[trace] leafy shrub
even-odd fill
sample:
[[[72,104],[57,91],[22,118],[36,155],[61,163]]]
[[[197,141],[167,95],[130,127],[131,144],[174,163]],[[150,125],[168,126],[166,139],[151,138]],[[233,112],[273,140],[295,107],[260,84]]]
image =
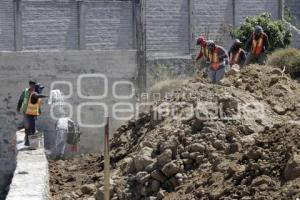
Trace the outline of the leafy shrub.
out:
[[[231,31],[231,36],[239,39],[245,44],[248,39],[253,32],[255,28],[256,25],[261,25],[264,30],[264,32],[268,35],[270,44],[269,50],[270,52],[275,50],[275,49],[288,47],[287,46],[290,44],[291,36],[290,30],[287,29],[282,21],[276,21],[271,19],[271,15],[267,13],[263,13],[259,15],[246,18],[245,22],[239,27]]]
[[[292,74],[290,75],[293,77],[295,77],[298,70],[299,68],[300,70],[300,51],[296,49],[290,48],[288,49],[284,49],[278,50],[273,53],[268,57],[267,64],[270,65],[283,69],[284,65],[286,68],[286,73]]]

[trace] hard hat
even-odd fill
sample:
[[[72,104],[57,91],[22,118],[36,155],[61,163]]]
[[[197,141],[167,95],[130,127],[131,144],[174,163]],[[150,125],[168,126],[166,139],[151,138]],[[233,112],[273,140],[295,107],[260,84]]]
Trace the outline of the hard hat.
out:
[[[211,49],[215,47],[215,44],[213,40],[208,40],[207,43],[208,48]]]
[[[197,40],[197,45],[203,44],[205,42],[205,38],[202,36],[200,36]]]
[[[235,40],[234,44],[239,45],[243,44],[242,43],[239,39],[235,39]]]
[[[258,24],[255,28],[255,33],[257,34],[261,34],[259,33],[263,32],[263,28],[259,25]]]

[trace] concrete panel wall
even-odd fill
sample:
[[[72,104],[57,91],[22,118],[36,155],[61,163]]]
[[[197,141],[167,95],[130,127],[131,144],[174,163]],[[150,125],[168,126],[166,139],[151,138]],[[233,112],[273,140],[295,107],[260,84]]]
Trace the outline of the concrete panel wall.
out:
[[[124,102],[135,102],[134,97],[129,99],[121,100],[113,97],[112,92],[112,86],[115,81],[124,80],[134,82],[136,78],[137,65],[136,64],[136,51],[77,51],[55,52],[21,52],[17,53],[11,52],[0,54],[0,82],[4,83],[0,89],[0,94],[2,101],[0,105],[3,111],[0,116],[1,130],[12,138],[13,133],[6,130],[11,130],[16,127],[11,124],[7,124],[7,116],[14,116],[17,103],[19,97],[24,88],[27,87],[29,78],[33,78],[42,83],[46,86],[45,93],[49,94],[51,84],[55,81],[69,81],[73,86],[71,90],[73,93],[72,98],[65,100],[72,105],[74,121],[78,119],[77,110],[79,105],[83,103],[105,103],[110,108],[117,103]],[[108,93],[106,97],[100,100],[90,100],[78,97],[77,86],[78,76],[82,74],[89,74],[90,73],[95,74],[102,73],[109,79],[107,89]],[[80,127],[83,133],[81,144],[81,152],[95,151],[99,151],[102,146],[103,128],[90,128]],[[42,110],[42,115],[37,122],[37,128],[45,133],[45,138],[47,142],[46,147],[51,149],[55,143],[54,136],[55,121],[50,117],[50,107],[45,101]],[[94,124],[99,124],[104,122],[104,115],[103,110],[96,106],[88,106],[82,108],[81,117],[83,123]],[[104,83],[95,78],[83,79],[83,83],[80,88],[83,94],[88,96],[103,94]],[[128,84],[117,87],[117,94],[127,95],[132,93],[132,89]],[[111,122],[111,133],[121,124],[123,120]],[[66,94],[70,93],[66,85],[58,85],[55,88],[61,89]],[[6,104],[9,93],[9,108],[12,110],[8,113]]]
[[[242,22],[247,16],[251,16],[259,14],[263,12],[267,12],[271,13],[272,17],[275,19],[276,19],[280,18],[279,13],[280,15],[280,8],[279,1],[277,0],[250,0],[252,1],[246,0],[236,0],[236,24],[238,24]]]
[[[298,0],[285,0],[286,5],[289,7],[292,13],[297,19],[299,22],[300,18],[300,1]]]
[[[16,157],[16,140],[15,129],[16,125],[15,114],[16,109],[13,95],[14,92],[15,82],[11,81],[11,77],[7,77],[5,82],[1,81],[2,85],[0,92],[0,151],[0,199],[2,199],[6,192],[6,186],[9,184],[15,168],[16,162],[15,163]],[[9,70],[14,67],[7,64],[6,69]],[[4,72],[0,69],[1,74]],[[2,88],[11,88],[9,89],[4,89]]]
[[[291,41],[290,47],[296,48],[300,49],[300,30],[296,28],[296,27],[291,24],[287,22],[285,22],[286,25],[291,31],[292,36]]]
[[[14,20],[13,1],[11,0],[1,0],[0,5],[0,50],[13,50],[14,48]]]
[[[146,2],[146,30],[147,42],[146,40],[148,54],[154,51],[162,51],[170,53],[174,53],[185,54],[189,53],[189,24],[188,20],[189,10],[187,0],[150,0]]]
[[[23,49],[26,50],[51,49],[78,49],[78,20],[77,3],[74,1],[65,1],[61,2],[53,1],[35,1],[24,0],[22,3],[22,22],[23,44]]]
[[[133,49],[133,8],[132,1],[93,1],[86,1],[86,6],[85,27],[86,43],[87,49]]]
[[[233,24],[234,17],[233,14],[233,0],[221,0],[223,1],[215,0],[203,0],[197,1],[197,0],[193,2],[195,3],[194,10],[193,20],[194,26],[194,42],[198,35],[204,35],[210,39],[217,41],[223,45],[229,43],[226,41],[231,41],[229,37],[229,31],[228,33],[229,28],[228,26]]]
[[[133,17],[133,0],[128,0],[124,1],[118,0],[111,1],[107,0],[87,0],[82,3],[85,9],[80,9],[78,2],[71,0],[56,1],[48,0],[22,0],[22,20],[23,44],[25,50],[46,49],[79,49],[79,25],[81,28],[87,49],[130,49],[134,48],[135,31]],[[206,34],[210,38],[221,42],[221,44],[228,43],[228,24],[238,25],[248,16],[254,15],[264,12],[270,12],[275,19],[279,18],[279,14],[280,8],[278,0],[209,0],[148,0],[146,3],[146,14],[145,19],[147,51],[150,54],[157,52],[156,54],[185,55],[189,53],[189,48],[194,49],[194,43],[190,43],[190,34],[194,36],[193,40],[200,34]],[[0,2],[0,29],[2,34],[0,36],[0,50],[13,50],[14,39],[13,34],[14,21],[13,14],[13,3],[9,0],[4,0]],[[292,0],[287,0],[288,3],[296,8],[299,2]],[[189,14],[191,17],[191,27],[189,27]],[[79,18],[84,20],[79,22]],[[84,16],[79,17],[80,13]]]

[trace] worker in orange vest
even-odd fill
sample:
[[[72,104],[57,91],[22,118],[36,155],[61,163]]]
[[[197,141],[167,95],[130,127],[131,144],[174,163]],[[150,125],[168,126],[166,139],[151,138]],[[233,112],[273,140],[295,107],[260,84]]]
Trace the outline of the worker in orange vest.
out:
[[[210,62],[210,66],[208,69],[208,74],[213,84],[218,84],[223,77],[224,77],[225,73],[226,66],[228,65],[228,55],[226,51],[223,47],[220,46],[215,44],[214,41],[208,41],[209,57]]]
[[[209,68],[209,62],[208,51],[208,47],[207,42],[203,36],[200,36],[197,40],[196,46],[200,46],[200,51],[197,56],[193,62],[193,64],[197,63],[200,59],[204,57],[205,61],[204,65],[206,73],[207,71],[208,66]]]
[[[194,62],[197,62],[198,61],[203,57],[207,59],[208,59],[208,49],[207,42],[203,36],[200,36],[197,40],[196,46],[197,45],[201,47],[199,48],[201,48],[199,53],[198,54]]]
[[[245,51],[241,48],[242,46],[242,42],[238,39],[236,39],[234,43],[230,49],[228,53],[229,57],[229,62],[230,66],[237,64],[238,65],[242,67],[246,60],[246,55]]]
[[[255,28],[255,30],[251,35],[247,41],[246,44],[246,49],[250,51],[250,53],[247,58],[245,62],[245,65],[248,65],[252,63],[257,63],[262,65],[265,64],[266,56],[269,46],[269,41],[268,37],[266,33],[264,33],[263,29],[261,26],[257,25]]]
[[[39,96],[36,92],[36,82],[34,81],[29,81],[29,88],[26,88],[22,93],[19,99],[18,105],[17,108],[17,112],[20,113],[21,108],[24,119],[25,137],[25,145],[29,147],[29,135],[31,135],[35,134],[35,123],[36,117],[40,115],[41,113],[40,109],[41,107],[41,100]]]

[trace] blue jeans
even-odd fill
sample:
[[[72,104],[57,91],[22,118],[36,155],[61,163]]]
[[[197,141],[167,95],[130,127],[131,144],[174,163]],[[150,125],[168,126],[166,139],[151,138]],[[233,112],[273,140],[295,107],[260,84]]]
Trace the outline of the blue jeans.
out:
[[[219,67],[221,68],[217,70],[213,70],[210,66],[208,69],[208,74],[213,84],[219,84],[220,80],[224,77],[225,73],[225,65],[224,67],[223,65]]]
[[[36,116],[28,115],[24,114],[24,120],[25,136],[25,144],[27,145],[29,144],[29,140],[28,136],[30,135],[34,135],[36,130],[35,124]]]

